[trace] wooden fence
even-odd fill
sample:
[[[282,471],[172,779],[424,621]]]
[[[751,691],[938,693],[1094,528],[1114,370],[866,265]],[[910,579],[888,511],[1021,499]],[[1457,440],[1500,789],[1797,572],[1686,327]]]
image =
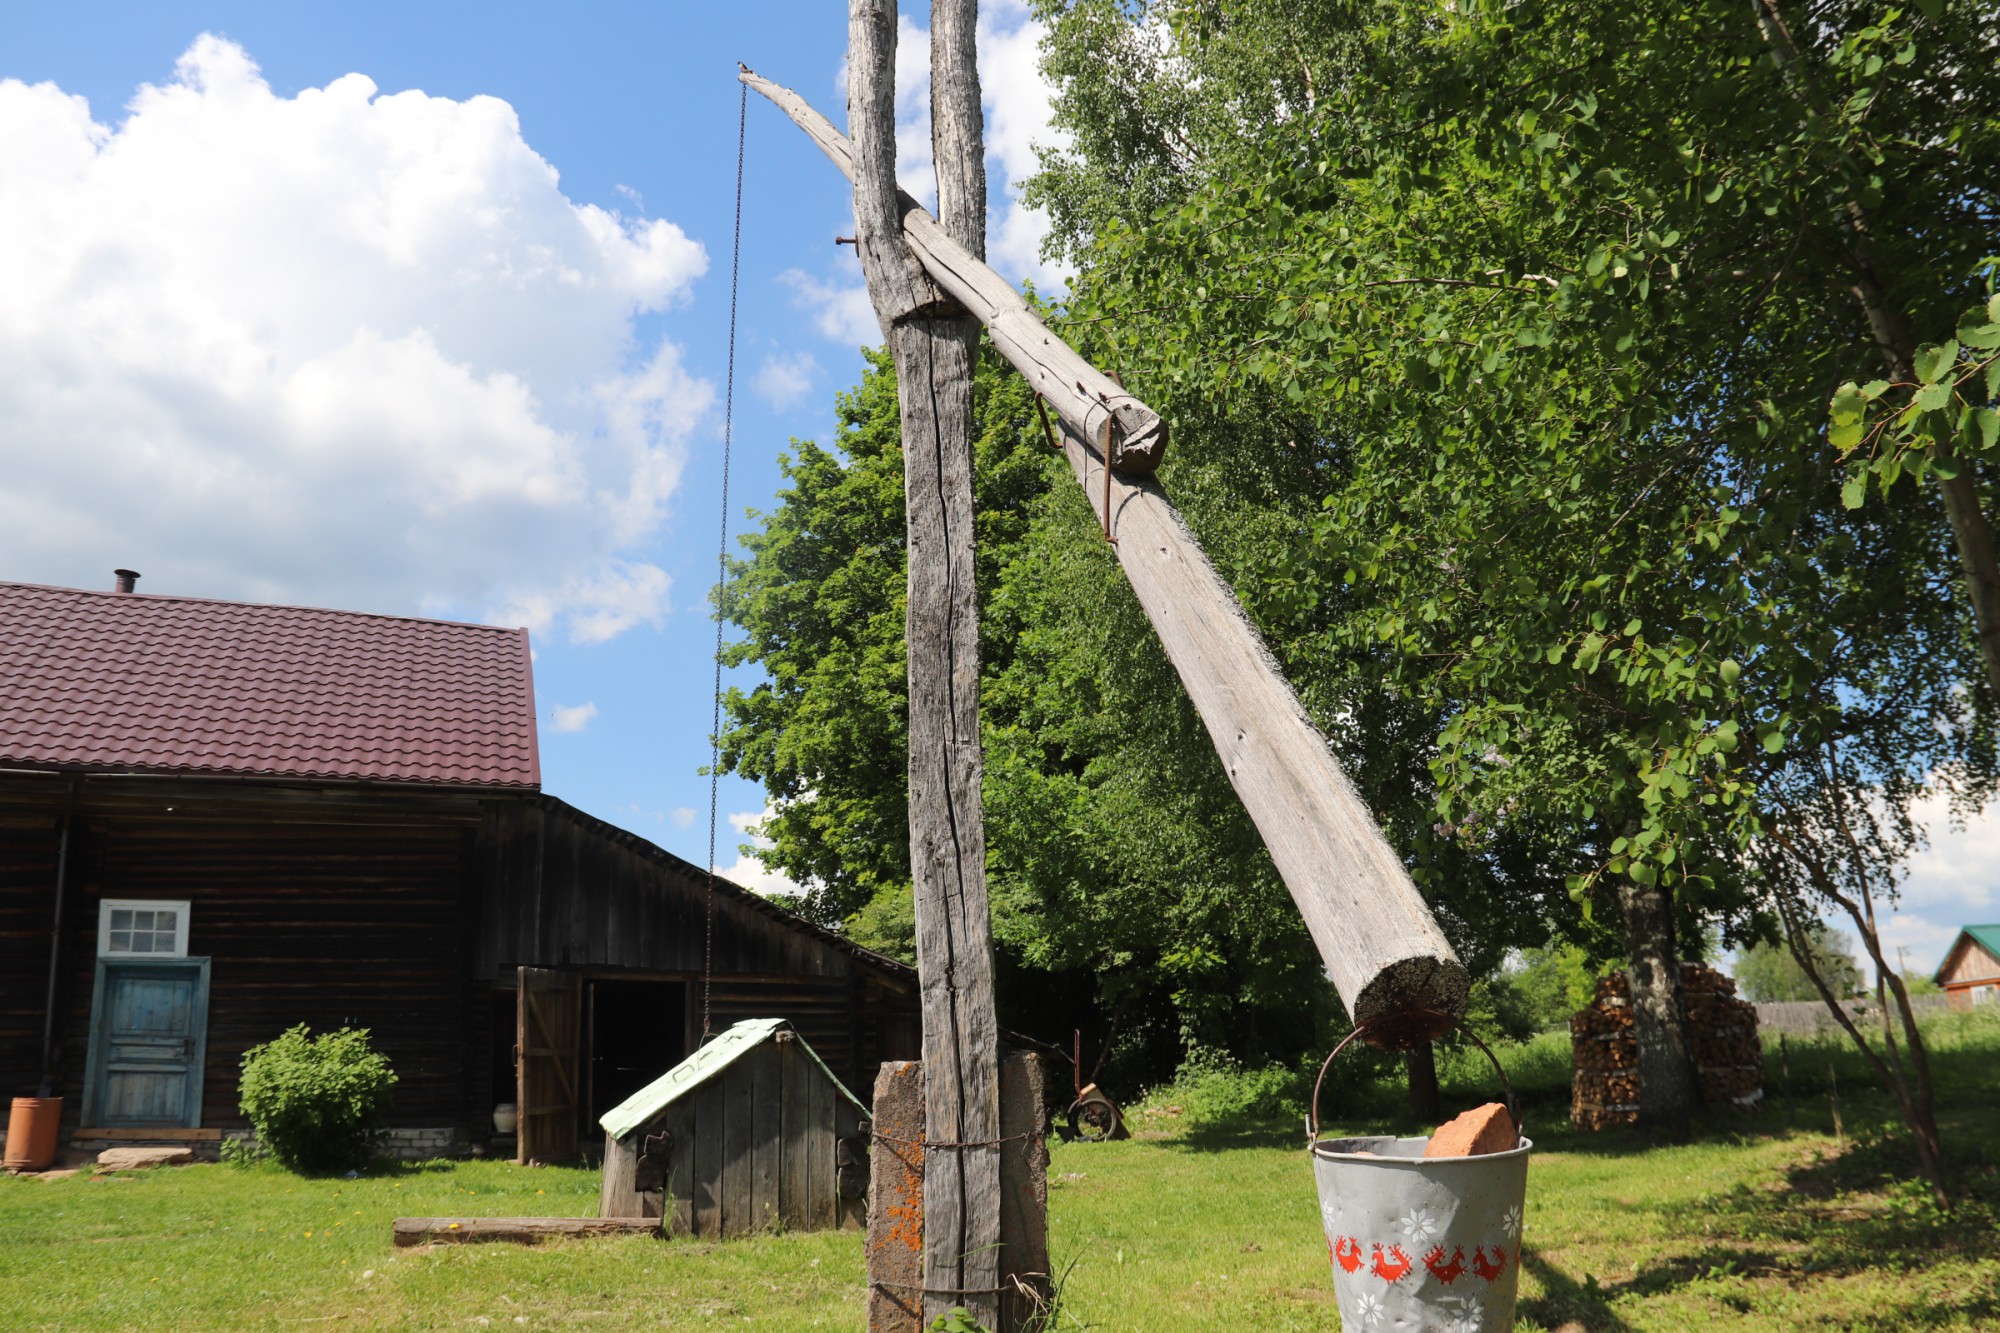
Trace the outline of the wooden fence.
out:
[[[1823,1001],[1760,1002],[1756,1007],[1760,1032],[1767,1034],[1781,1033],[1809,1037],[1840,1034],[1839,1026]],[[1844,1002],[1844,1007],[1864,1031],[1880,1032],[1881,1019],[1875,1000],[1871,997]],[[1944,1012],[1947,1007],[1946,996],[1938,995],[1911,996],[1912,1009],[1920,1019],[1931,1013]]]

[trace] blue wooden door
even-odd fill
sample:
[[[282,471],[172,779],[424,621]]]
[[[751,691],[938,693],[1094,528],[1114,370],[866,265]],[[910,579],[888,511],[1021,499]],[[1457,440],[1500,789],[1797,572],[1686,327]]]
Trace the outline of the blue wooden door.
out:
[[[133,961],[100,959],[94,1004],[85,1117],[94,1127],[197,1127],[201,1113],[207,998],[207,960]]]

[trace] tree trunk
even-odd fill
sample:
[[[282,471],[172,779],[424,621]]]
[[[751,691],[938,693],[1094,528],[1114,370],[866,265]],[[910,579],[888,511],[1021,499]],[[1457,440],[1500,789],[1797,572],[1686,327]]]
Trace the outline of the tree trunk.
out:
[[[1407,1054],[1408,1092],[1409,1106],[1413,1115],[1434,1125],[1442,1116],[1442,1107],[1433,1044],[1427,1040],[1413,1046]]]
[[[1628,941],[1630,993],[1638,1058],[1639,1123],[1669,1129],[1682,1129],[1699,1102],[1699,1089],[1687,1039],[1670,890],[1658,885],[1647,886],[1628,881],[1619,887],[1620,899]]]
[[[858,246],[870,294],[896,366],[902,427],[908,536],[909,825],[923,1022],[926,1118],[923,1309],[926,1323],[961,1305],[983,1327],[1000,1328],[1000,1149],[997,1039],[981,796],[978,627],[973,548],[972,382],[979,324],[936,293],[903,240],[894,174],[894,79],[897,18],[894,0],[852,0],[849,81]],[[983,180],[974,212],[960,167],[984,161],[978,134],[976,71],[963,66],[953,45],[953,62],[933,72],[953,110],[942,124],[954,143],[939,155],[940,190],[960,225],[983,237]],[[968,80],[973,116],[967,120],[960,105]],[[965,0],[939,0],[938,9],[971,8]],[[969,12],[947,20],[971,30]]]

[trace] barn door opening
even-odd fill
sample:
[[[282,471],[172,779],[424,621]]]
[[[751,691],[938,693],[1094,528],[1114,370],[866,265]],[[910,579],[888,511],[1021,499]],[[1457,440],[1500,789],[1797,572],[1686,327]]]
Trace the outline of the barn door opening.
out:
[[[523,1164],[574,1160],[578,1155],[579,1092],[581,1067],[579,1052],[582,1021],[582,977],[548,968],[518,967],[516,1027],[516,1064],[518,1121],[516,1162]]]
[[[677,1065],[687,1054],[685,1035],[686,985],[682,982],[599,979],[591,983],[589,1108],[583,1131],[590,1134],[604,1114]]]

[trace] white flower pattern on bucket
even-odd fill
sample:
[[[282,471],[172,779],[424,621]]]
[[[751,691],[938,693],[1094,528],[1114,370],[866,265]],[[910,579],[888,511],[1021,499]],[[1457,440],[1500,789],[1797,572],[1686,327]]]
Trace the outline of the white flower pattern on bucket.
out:
[[[1502,1219],[1502,1227],[1510,1238],[1517,1237],[1520,1233],[1522,1218],[1522,1210],[1517,1206],[1510,1206],[1505,1212]]]
[[[1478,1299],[1466,1296],[1442,1296],[1437,1299],[1438,1312],[1443,1319],[1439,1327],[1443,1333],[1482,1333],[1484,1311]]]
[[[1429,1209],[1415,1208],[1402,1218],[1400,1224],[1404,1234],[1413,1245],[1420,1246],[1429,1244],[1442,1230],[1441,1220]]]
[[[1357,1299],[1355,1308],[1364,1328],[1371,1329],[1379,1327],[1386,1313],[1384,1303],[1380,1297],[1363,1292]]]

